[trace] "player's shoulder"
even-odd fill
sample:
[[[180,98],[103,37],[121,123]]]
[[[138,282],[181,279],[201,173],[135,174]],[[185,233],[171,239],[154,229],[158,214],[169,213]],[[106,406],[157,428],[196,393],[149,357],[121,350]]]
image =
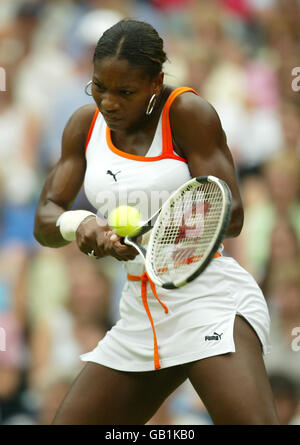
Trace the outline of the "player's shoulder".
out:
[[[170,118],[176,118],[180,119],[186,116],[198,116],[202,118],[211,119],[216,118],[216,111],[212,105],[208,101],[202,97],[196,92],[190,91],[185,91],[178,95],[173,102],[170,111]]]
[[[74,111],[74,112],[69,119],[66,125],[63,133],[62,144],[62,152],[64,156],[68,156],[76,153],[83,157],[84,152],[84,148],[90,127],[95,113],[97,109],[96,104],[88,104],[81,107]]]
[[[76,110],[74,111],[69,120],[66,126],[70,126],[76,128],[76,129],[85,133],[88,133],[90,126],[97,108],[96,104],[88,104],[80,107]]]
[[[169,115],[172,132],[175,136],[177,134],[181,136],[185,134],[193,128],[193,132],[195,128],[200,131],[210,128],[211,129],[217,129],[220,125],[220,119],[214,107],[209,102],[199,95],[194,93],[193,91],[187,91],[177,96],[171,106]]]

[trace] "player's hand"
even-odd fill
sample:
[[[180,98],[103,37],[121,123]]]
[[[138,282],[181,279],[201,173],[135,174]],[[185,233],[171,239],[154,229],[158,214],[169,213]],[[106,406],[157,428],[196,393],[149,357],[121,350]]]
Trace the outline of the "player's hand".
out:
[[[107,231],[107,235],[109,238],[109,242],[112,243],[115,254],[111,255],[120,260],[125,261],[134,259],[139,253],[134,247],[130,246],[127,245],[121,242],[122,238],[116,234],[116,233],[111,230]]]
[[[88,254],[93,251],[95,258],[101,258],[105,256],[112,256],[121,261],[133,260],[138,254],[137,250],[131,246],[127,246],[121,243],[120,237],[114,233],[106,223],[100,224],[96,217],[92,216],[89,216],[80,224],[76,232],[76,240],[78,247],[83,253]]]

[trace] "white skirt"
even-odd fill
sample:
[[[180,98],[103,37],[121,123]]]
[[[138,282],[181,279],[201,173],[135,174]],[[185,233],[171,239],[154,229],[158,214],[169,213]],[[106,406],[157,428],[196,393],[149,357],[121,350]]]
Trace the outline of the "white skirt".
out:
[[[173,290],[167,290],[156,287],[157,294],[160,299],[168,308],[167,314],[152,293],[149,283],[147,283],[147,298],[149,307],[153,320],[157,337],[158,349],[161,368],[170,367],[221,354],[235,352],[233,333],[234,321],[237,314],[243,316],[253,328],[261,342],[264,354],[268,353],[270,349],[269,337],[270,319],[267,305],[260,289],[252,276],[231,257],[222,256],[214,259],[202,274],[194,280],[181,288]],[[124,287],[120,303],[120,319],[98,344],[94,350],[80,356],[81,360],[98,363],[111,368],[123,371],[149,371],[155,369],[153,356],[154,352],[153,331],[141,298],[141,282],[127,281]]]

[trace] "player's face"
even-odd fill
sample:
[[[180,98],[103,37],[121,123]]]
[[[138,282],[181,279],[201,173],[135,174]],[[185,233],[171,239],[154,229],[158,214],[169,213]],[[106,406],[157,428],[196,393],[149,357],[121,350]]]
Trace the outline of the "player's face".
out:
[[[159,94],[162,87],[163,76],[161,74],[152,80],[141,68],[133,66],[125,59],[117,59],[114,57],[107,57],[94,63],[94,68],[92,84],[92,93],[95,101],[107,124],[112,130],[119,131],[124,131],[136,128],[143,122],[146,116],[145,113],[150,99],[154,93]]]

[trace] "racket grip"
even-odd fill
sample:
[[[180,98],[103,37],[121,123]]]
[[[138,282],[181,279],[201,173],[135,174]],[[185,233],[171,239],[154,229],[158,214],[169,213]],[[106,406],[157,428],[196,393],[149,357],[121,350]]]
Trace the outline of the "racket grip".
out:
[[[127,243],[126,242],[126,238],[128,237],[121,237],[120,239],[120,243],[123,245],[127,246],[131,246],[131,244]]]

